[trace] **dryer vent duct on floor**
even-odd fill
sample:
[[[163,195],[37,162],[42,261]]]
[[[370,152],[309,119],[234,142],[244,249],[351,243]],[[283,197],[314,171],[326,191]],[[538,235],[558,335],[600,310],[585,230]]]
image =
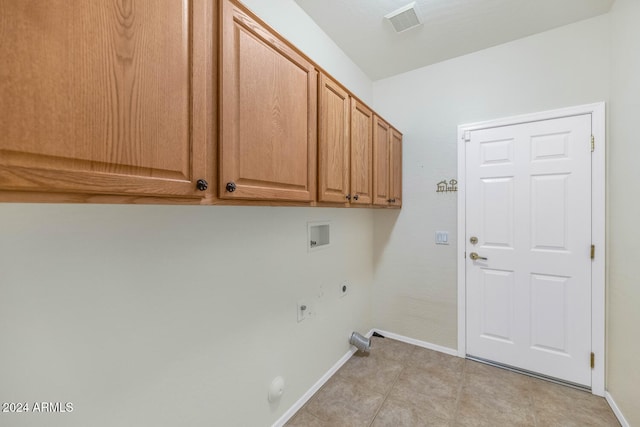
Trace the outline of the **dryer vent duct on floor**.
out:
[[[360,334],[356,332],[353,332],[350,338],[349,343],[354,346],[360,351],[367,353],[370,351],[371,344],[371,340]]]

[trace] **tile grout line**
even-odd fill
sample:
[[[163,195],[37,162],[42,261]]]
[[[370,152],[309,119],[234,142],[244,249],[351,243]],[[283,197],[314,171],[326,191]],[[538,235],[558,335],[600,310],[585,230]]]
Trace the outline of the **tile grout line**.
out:
[[[367,427],[371,427],[375,421],[376,418],[382,408],[386,402],[393,389],[398,382],[400,378],[402,373],[406,368],[406,360],[410,358],[412,354],[416,351],[415,347],[405,359],[402,364],[402,368],[399,372],[393,383],[385,395],[383,400],[381,404],[375,413],[371,421]]]
[[[379,407],[375,412],[373,417],[369,425],[367,426],[371,427],[375,421],[376,418],[382,408],[386,402],[393,388],[399,380],[400,376],[402,372],[405,368],[405,366],[403,366],[399,373],[397,377],[394,381],[392,385],[389,389]]]
[[[449,422],[449,426],[454,426],[456,422],[458,413],[459,405],[461,398],[462,392],[466,379],[467,364],[467,360],[465,358],[462,371],[462,376],[456,397],[456,399],[452,418]]]
[[[538,427],[539,423],[538,420],[538,416],[535,402],[534,395],[533,386],[534,388],[533,379],[529,376],[528,379],[529,387],[528,387],[530,403],[532,408],[534,423],[534,427]]]

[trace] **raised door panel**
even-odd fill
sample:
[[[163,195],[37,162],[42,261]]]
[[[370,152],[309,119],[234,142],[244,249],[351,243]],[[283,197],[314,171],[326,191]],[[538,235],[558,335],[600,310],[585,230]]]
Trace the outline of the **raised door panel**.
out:
[[[318,141],[319,163],[319,188],[318,195],[319,201],[345,203],[349,194],[349,160],[350,154],[349,131],[350,98],[348,93],[336,83],[325,75],[321,74],[319,84],[319,128]]]
[[[220,198],[232,199],[312,201],[315,193],[316,126],[317,74],[314,66],[235,2],[226,0],[222,4],[222,69],[220,141]]]
[[[377,116],[374,116],[373,133],[373,202],[375,205],[386,206],[390,203],[389,190],[389,173],[390,162],[389,164],[391,128],[387,123]]]
[[[399,207],[402,205],[402,134],[393,128],[391,129],[390,150],[390,176],[389,174],[390,182],[389,186],[390,188],[390,206]]]
[[[205,194],[196,188],[196,181],[207,176],[207,63],[211,13],[209,4],[202,0],[171,1],[167,0],[76,2],[51,0],[44,2],[7,1],[0,3],[0,26],[2,30],[0,53],[4,65],[0,69],[0,189],[45,192],[201,197]]]
[[[371,204],[372,200],[372,170],[373,114],[371,110],[355,99],[351,97],[351,189],[351,203],[358,204]]]

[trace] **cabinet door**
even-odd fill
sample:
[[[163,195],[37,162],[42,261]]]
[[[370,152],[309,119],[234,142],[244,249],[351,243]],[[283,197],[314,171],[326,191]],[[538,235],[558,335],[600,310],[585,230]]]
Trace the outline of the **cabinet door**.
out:
[[[390,152],[390,206],[400,207],[402,204],[402,134],[391,127]]]
[[[350,98],[348,93],[337,84],[325,75],[321,74],[319,85],[319,131],[318,140],[319,162],[319,201],[346,203],[349,192],[349,158],[350,154],[349,133]]]
[[[316,126],[317,74],[314,66],[235,2],[224,0],[222,4],[222,48],[221,94],[220,183],[219,194],[220,198],[266,200],[311,201],[315,195],[317,132]]]
[[[373,135],[373,187],[374,205],[386,206],[390,203],[389,190],[390,164],[389,162],[391,130],[390,125],[377,116],[374,116]]]
[[[0,26],[2,30],[0,80],[0,190],[12,190],[44,192],[166,196],[199,198],[205,194],[196,188],[197,179],[205,178],[207,171],[207,65],[211,12],[207,1],[201,0],[143,0],[134,2],[49,0],[45,1],[2,1],[0,7]]]
[[[372,111],[363,104],[355,99],[351,98],[351,197],[352,195],[351,203],[360,204],[371,204],[372,200],[372,147],[373,115]]]

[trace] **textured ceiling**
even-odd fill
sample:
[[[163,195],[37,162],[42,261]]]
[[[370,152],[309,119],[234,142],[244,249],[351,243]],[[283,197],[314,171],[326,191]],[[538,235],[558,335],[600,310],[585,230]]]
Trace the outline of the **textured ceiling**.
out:
[[[398,34],[383,16],[407,4],[411,0],[294,0],[346,53],[373,81],[507,42],[602,14],[608,12],[614,0],[416,0],[418,11],[424,25]]]

